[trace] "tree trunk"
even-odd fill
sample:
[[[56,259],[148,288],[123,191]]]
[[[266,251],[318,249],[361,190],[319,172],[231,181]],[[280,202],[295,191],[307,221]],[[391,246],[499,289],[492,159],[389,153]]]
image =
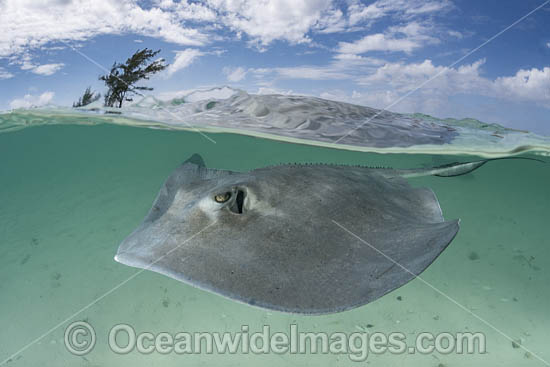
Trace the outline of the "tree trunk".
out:
[[[124,102],[125,95],[126,93],[125,92],[120,95],[119,104],[118,108],[121,108],[122,106],[123,100]]]

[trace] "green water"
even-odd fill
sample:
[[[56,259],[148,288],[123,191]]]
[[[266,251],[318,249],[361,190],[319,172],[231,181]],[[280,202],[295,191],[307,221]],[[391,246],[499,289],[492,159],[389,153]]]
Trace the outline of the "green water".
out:
[[[216,145],[195,133],[104,125],[92,126],[43,126],[0,134],[0,326],[0,362],[29,346],[4,364],[10,366],[283,366],[336,366],[365,365],[398,366],[544,366],[537,357],[550,361],[549,337],[550,333],[550,283],[549,166],[530,161],[495,161],[469,175],[453,178],[428,177],[411,180],[412,184],[430,186],[437,194],[446,219],[461,218],[461,230],[450,246],[421,276],[425,282],[417,279],[374,302],[351,311],[325,316],[300,316],[262,310],[222,298],[149,271],[130,278],[139,270],[116,263],[113,259],[118,244],[142,221],[166,176],[192,153],[200,153],[209,167],[243,170],[285,162],[315,162],[378,165],[406,168],[436,165],[460,159],[472,161],[473,157],[439,157],[424,155],[377,155],[285,143],[229,134],[212,134]],[[237,332],[246,324],[253,333],[268,324],[273,332],[287,331],[292,323],[305,332],[401,332],[413,341],[418,332],[483,332],[486,337],[486,353],[370,354],[364,362],[352,362],[346,354],[302,353],[237,354],[204,353],[187,355],[133,352],[122,356],[108,348],[107,335],[114,324],[131,324],[137,332]],[[96,329],[96,347],[84,357],[69,353],[64,344],[64,328],[74,320],[86,320]],[[518,341],[519,347],[501,334]],[[70,320],[52,329],[72,315]]]

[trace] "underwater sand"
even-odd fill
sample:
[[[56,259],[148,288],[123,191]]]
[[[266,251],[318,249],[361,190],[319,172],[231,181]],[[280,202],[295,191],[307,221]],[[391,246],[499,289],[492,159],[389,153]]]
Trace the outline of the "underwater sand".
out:
[[[0,361],[4,360],[66,318],[127,279],[139,270],[116,263],[113,258],[119,243],[142,221],[164,180],[174,168],[193,153],[200,153],[209,167],[243,170],[284,162],[314,162],[358,164],[404,168],[438,165],[456,160],[474,160],[470,157],[364,153],[301,145],[230,134],[210,134],[218,144],[213,144],[196,133],[183,131],[168,131],[110,125],[80,126],[63,125],[34,127],[0,134],[0,312]],[[372,303],[347,312],[323,316],[300,316],[262,310],[228,300],[146,270],[72,319],[87,320],[97,331],[96,349],[84,357],[71,355],[63,344],[64,324],[7,362],[7,366],[341,366],[359,365],[394,366],[536,366],[544,364],[521,348],[515,348],[509,340],[417,279]],[[437,195],[446,219],[461,218],[461,230],[446,251],[422,274],[422,278],[547,361],[550,357],[549,339],[550,331],[550,229],[548,212],[550,201],[550,167],[535,161],[493,161],[472,174],[454,178],[427,177],[411,180],[412,184],[430,186]],[[486,334],[487,354],[370,354],[365,362],[351,362],[347,355],[315,354],[256,354],[144,355],[136,352],[118,356],[107,347],[107,334],[111,327],[120,323],[130,323],[136,331],[168,332],[187,331],[238,332],[245,323],[253,331],[261,331],[262,325],[270,325],[272,331],[287,331],[290,324],[297,324],[302,331],[354,332],[371,325],[369,332],[404,332],[410,341],[420,332],[482,332]]]

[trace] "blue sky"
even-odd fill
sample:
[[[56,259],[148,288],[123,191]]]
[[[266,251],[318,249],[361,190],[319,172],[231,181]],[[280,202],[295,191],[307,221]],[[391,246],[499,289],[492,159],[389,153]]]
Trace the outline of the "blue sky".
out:
[[[90,59],[108,69],[114,61],[123,61],[139,48],[162,49],[161,55],[172,66],[147,82],[154,94],[173,95],[192,89],[224,85],[240,88],[252,93],[283,93],[306,94],[400,112],[421,112],[440,117],[469,117],[550,135],[550,2],[461,61],[456,61],[545,2],[540,0],[471,1],[457,0],[383,0],[371,1],[349,0],[224,0],[184,1],[166,0],[144,1],[120,0],[0,0],[0,110],[44,104],[71,105],[89,84],[99,93],[106,90],[97,77],[105,72]]]

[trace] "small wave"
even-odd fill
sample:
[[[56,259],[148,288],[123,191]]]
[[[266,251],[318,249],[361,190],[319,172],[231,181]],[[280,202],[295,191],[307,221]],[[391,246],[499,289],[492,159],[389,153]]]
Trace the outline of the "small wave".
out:
[[[147,96],[120,109],[103,107],[99,101],[81,108],[57,107],[51,106],[42,108],[20,109],[0,113],[0,132],[6,132],[31,126],[58,124],[90,124],[107,123],[171,129],[195,129],[212,132],[228,132],[347,149],[367,151],[454,154],[473,154],[487,156],[498,156],[530,151],[541,154],[550,154],[550,138],[523,131],[506,128],[496,124],[488,124],[472,119],[438,119],[431,116],[419,114],[399,114],[367,107],[313,97],[290,95],[256,95],[228,87],[221,87],[205,90],[190,91],[181,95],[163,96]]]

